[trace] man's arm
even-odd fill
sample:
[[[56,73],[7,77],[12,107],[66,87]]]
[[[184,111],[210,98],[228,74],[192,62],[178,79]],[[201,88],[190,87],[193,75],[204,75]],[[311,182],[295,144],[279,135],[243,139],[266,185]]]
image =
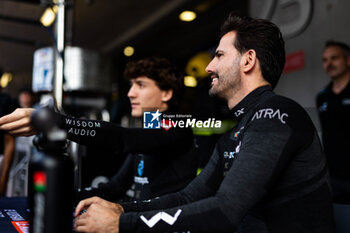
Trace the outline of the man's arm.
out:
[[[6,190],[9,173],[13,159],[14,154],[15,150],[15,138],[12,136],[8,134],[5,134],[4,137],[4,156],[2,164],[1,174],[0,179],[0,195],[4,195]]]
[[[160,129],[155,130],[143,129],[131,129],[120,127],[115,124],[109,122],[76,118],[63,115],[59,113],[55,113],[56,121],[59,127],[67,131],[68,135],[68,139],[84,145],[96,145],[114,147],[125,153],[155,153],[155,152],[164,156],[169,153],[161,153],[163,152],[175,149],[178,150],[180,145],[185,149],[192,145],[193,141],[193,136],[190,129],[175,129],[173,128],[167,131]],[[5,130],[16,136],[28,136],[33,135],[36,133],[30,123],[30,118],[34,111],[34,109],[28,108],[20,108],[22,109],[17,109],[12,113],[1,118],[0,119],[0,130]]]
[[[125,212],[119,217],[119,232],[184,232],[188,231],[195,232],[225,232],[229,229],[235,231],[243,217],[259,203],[274,186],[275,182],[282,176],[298,151],[304,149],[313,142],[315,135],[313,131],[303,125],[301,119],[295,121],[301,131],[296,133],[288,125],[274,119],[261,118],[246,128],[241,142],[239,151],[236,155],[231,166],[223,179],[223,165],[220,161],[224,154],[216,154],[208,165],[217,164],[209,169],[206,167],[202,173],[196,178],[179,194],[172,194],[149,201],[137,202],[133,205],[123,205]],[[298,158],[297,163],[299,167],[290,175],[290,182],[287,187],[293,186],[298,187],[303,184],[324,167],[324,163],[321,159],[311,162],[306,158]],[[298,175],[298,169],[315,169],[316,173]],[[221,139],[217,145],[226,143]],[[230,148],[237,152],[236,148]]]
[[[173,128],[167,131],[162,129],[124,128],[109,122],[94,120],[82,119],[66,116],[56,113],[57,121],[59,127],[67,131],[69,139],[83,145],[91,145],[112,146],[121,149],[123,153],[149,153],[158,154],[165,156],[170,153],[162,153],[171,150],[179,150],[179,144],[182,148],[186,149],[193,144],[193,137],[191,129],[177,129]]]
[[[161,208],[169,208],[199,200],[214,194],[217,189],[220,182],[211,182],[214,177],[219,177],[215,173],[220,171],[217,169],[218,159],[218,154],[214,153],[211,159],[206,167],[196,179],[184,190],[180,192],[163,196],[161,198],[157,198],[150,200],[136,202],[124,203],[122,205],[115,203],[106,201],[98,197],[94,197],[83,200],[79,203],[75,211],[75,227],[77,231],[96,232],[103,232],[105,225],[118,226],[119,231],[119,216],[126,211],[138,211],[155,210]],[[77,227],[82,225],[86,226],[95,223],[94,231],[85,228]],[[102,206],[115,210],[113,214],[111,211],[100,211],[101,207]],[[110,219],[110,221],[101,225],[97,225],[97,222],[101,220]],[[83,220],[81,219],[83,210],[90,214],[88,219],[85,215]]]
[[[276,171],[277,164],[280,158],[290,137],[290,131],[278,133],[274,132],[266,133],[255,133],[253,128],[252,134],[246,133],[246,137],[242,142],[241,150],[235,159],[230,169],[222,181],[217,177],[222,177],[222,169],[220,169],[219,154],[214,155],[209,164],[210,170],[207,166],[201,174],[197,177],[182,191],[178,193],[168,195],[148,201],[139,202],[123,205],[125,213],[120,216],[119,223],[119,228],[120,232],[180,232],[188,231],[195,232],[224,232],[231,228],[234,231],[243,217],[264,195],[267,192],[272,174]],[[83,208],[81,204],[77,209],[76,213],[80,212]],[[263,150],[259,149],[262,145],[268,145]],[[270,129],[268,124],[266,129]]]
[[[35,134],[36,133],[31,124],[30,123],[30,118],[35,109],[31,108],[17,108],[16,110],[11,113],[0,118],[0,130],[4,130],[11,134],[11,135],[18,136],[31,136]]]
[[[104,232],[113,233],[119,233],[119,216],[123,213],[123,209],[115,203],[108,202],[101,199],[97,197],[93,197],[85,200],[78,205],[89,206],[85,213],[76,212],[75,215],[74,228],[77,232],[96,233],[106,233]]]
[[[198,232],[225,232],[229,229],[235,230],[242,219],[265,195],[270,189],[274,179],[280,175],[293,152],[294,147],[290,149],[292,136],[289,128],[285,126],[278,132],[271,132],[271,127],[274,128],[278,123],[265,120],[250,128],[250,132],[246,132],[242,141],[240,152],[236,156],[231,167],[215,192],[210,197],[202,197],[202,199],[188,202],[171,208],[162,208],[156,211],[152,210],[143,212],[127,212],[121,215],[119,225],[121,232],[181,232],[185,231]],[[206,181],[211,182],[217,182],[217,180],[214,179]],[[163,201],[161,197],[158,201],[157,202]]]

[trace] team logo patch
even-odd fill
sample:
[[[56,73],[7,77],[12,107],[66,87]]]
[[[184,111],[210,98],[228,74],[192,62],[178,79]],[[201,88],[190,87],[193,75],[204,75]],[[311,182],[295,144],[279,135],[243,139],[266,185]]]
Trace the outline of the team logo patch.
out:
[[[147,218],[142,215],[141,217],[140,215],[141,220],[150,228],[154,228],[152,227],[157,224],[160,220],[162,220],[170,225],[172,225],[174,224],[181,213],[183,211],[180,209],[174,214],[176,215],[172,216],[165,212],[160,212],[155,215],[148,220]]]
[[[238,154],[240,152],[241,142],[241,140],[237,146],[236,145],[235,151],[230,151],[232,152],[226,151],[224,153],[224,158],[227,159],[233,159],[237,153]]]
[[[238,131],[234,133],[234,137],[237,138],[238,136],[244,128],[244,127],[245,126],[241,127]]]
[[[240,115],[244,114],[244,108],[240,108],[242,109],[239,109],[234,113],[236,117],[240,116]]]
[[[265,109],[261,109],[257,111],[254,115],[252,119],[252,121],[264,118],[274,119],[278,119],[281,123],[286,124],[286,118],[288,118],[288,114],[280,111],[280,109],[276,109],[276,110],[271,108],[267,108]]]
[[[139,176],[142,176],[143,175],[144,167],[144,160],[140,160],[139,164],[138,165],[137,171]]]

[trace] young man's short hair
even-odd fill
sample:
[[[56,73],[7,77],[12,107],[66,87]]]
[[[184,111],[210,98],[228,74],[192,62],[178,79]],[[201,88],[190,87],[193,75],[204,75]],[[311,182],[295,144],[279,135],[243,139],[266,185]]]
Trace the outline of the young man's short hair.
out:
[[[141,76],[144,76],[155,81],[157,86],[162,90],[173,90],[173,96],[168,103],[169,106],[176,106],[178,103],[184,87],[183,75],[179,71],[175,66],[171,63],[167,59],[158,57],[149,57],[141,60],[129,62],[126,66],[124,73],[124,77],[129,80],[134,79]]]

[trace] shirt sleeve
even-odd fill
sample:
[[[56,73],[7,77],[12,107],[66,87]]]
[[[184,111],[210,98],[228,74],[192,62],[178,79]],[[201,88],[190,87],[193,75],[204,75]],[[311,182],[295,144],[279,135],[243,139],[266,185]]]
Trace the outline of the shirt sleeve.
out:
[[[174,207],[185,204],[202,199],[214,194],[216,191],[222,178],[221,179],[218,163],[218,154],[215,148],[212,156],[206,167],[193,181],[188,184],[188,186],[181,191],[174,193],[169,194],[149,200],[141,201],[136,201],[124,203],[121,203],[126,213],[127,212],[139,212],[153,210],[157,210],[161,209]]]
[[[277,121],[266,119],[261,119],[256,121],[247,128],[241,142],[240,150],[222,181],[214,177],[219,176],[221,163],[215,163],[211,162],[210,168],[205,168],[207,174],[197,177],[184,191],[184,201],[176,203],[180,205],[169,208],[162,208],[162,210],[150,210],[143,212],[131,212],[121,215],[120,222],[120,232],[188,232],[224,232],[230,229],[234,232],[242,218],[260,201],[271,187],[275,178],[279,175],[294,152],[295,146],[293,143],[292,131],[287,125]],[[200,195],[202,189],[206,195]],[[161,202],[161,198],[154,202]],[[152,200],[148,205],[152,206]],[[220,146],[220,140],[217,146]],[[219,161],[220,157],[215,160]],[[278,128],[278,132],[274,130]]]
[[[182,148],[187,148],[193,144],[193,137],[191,129],[181,129],[173,128],[169,130],[157,129],[124,128],[112,123],[103,121],[83,119],[80,119],[56,113],[56,117],[59,127],[67,131],[68,135],[68,139],[83,145],[92,146],[104,146],[116,148],[121,153],[147,153],[158,154],[163,156],[170,153],[163,153],[171,150],[178,150],[180,144]]]

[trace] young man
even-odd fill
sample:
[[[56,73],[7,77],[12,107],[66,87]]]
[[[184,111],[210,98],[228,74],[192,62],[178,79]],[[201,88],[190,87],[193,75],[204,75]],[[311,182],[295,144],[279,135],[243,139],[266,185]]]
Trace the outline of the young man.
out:
[[[258,20],[247,17],[230,16],[222,27],[222,36],[214,58],[206,69],[212,79],[211,94],[224,98],[238,119],[238,124],[218,141],[210,161],[201,173],[183,191],[147,201],[119,204],[108,202],[95,197],[81,201],[76,209],[75,229],[80,232],[247,232],[259,232],[308,233],[312,232],[325,233],[333,233],[331,196],[327,182],[328,177],[326,164],[315,128],[303,108],[291,100],[274,94],[271,89],[276,85],[284,67],[285,59],[284,41],[278,28],[273,24],[264,20]],[[85,208],[87,213],[79,214]]]
[[[78,199],[84,198],[96,195],[112,201],[124,199],[141,200],[152,198],[169,193],[181,190],[195,177],[198,164],[198,159],[193,144],[193,136],[190,128],[153,129],[131,128],[123,128],[108,122],[77,119],[59,114],[56,114],[57,125],[68,132],[68,139],[84,145],[112,147],[121,154],[128,154],[121,168],[109,183],[100,185],[97,189],[89,188],[78,193]],[[144,111],[175,112],[183,85],[183,78],[175,67],[167,60],[163,58],[148,58],[127,64],[124,76],[132,83],[128,95],[132,109],[131,116],[136,117],[142,117]],[[0,120],[1,124],[7,121],[11,122],[15,116],[20,119],[17,123],[27,120],[24,124],[29,130],[25,135],[33,133],[28,119],[33,109],[20,109]],[[13,130],[12,134],[21,135],[20,131]],[[126,197],[126,191],[132,187],[132,191]],[[0,128],[6,128],[5,124]]]
[[[268,21],[230,15],[222,27],[222,36],[214,58],[206,69],[212,79],[211,94],[224,98],[237,118],[237,125],[219,140],[208,164],[200,174],[182,191],[147,201],[117,204],[95,197],[81,201],[76,209],[75,229],[79,232],[235,232],[259,232],[308,233],[312,232],[325,233],[333,232],[331,199],[327,179],[326,165],[317,134],[311,121],[304,109],[291,100],[274,94],[271,89],[276,85],[284,67],[285,59],[284,41],[278,28]],[[85,208],[87,213],[79,214]]]
[[[327,41],[323,53],[323,67],[326,73],[330,76],[331,80],[329,84],[319,93],[316,100],[322,129],[322,135],[324,148],[327,159],[329,165],[333,195],[336,202],[345,202],[350,203],[350,150],[348,144],[350,141],[350,91],[350,47],[344,43],[335,41]]]

